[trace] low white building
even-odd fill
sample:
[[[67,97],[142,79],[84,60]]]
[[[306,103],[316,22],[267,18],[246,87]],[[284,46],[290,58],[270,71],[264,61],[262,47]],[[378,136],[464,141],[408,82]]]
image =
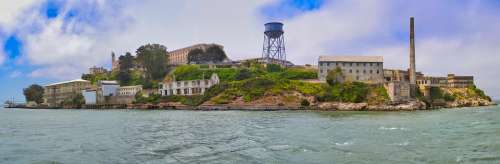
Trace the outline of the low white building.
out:
[[[329,71],[334,70],[337,68],[341,68],[343,75],[343,79],[349,81],[356,81],[375,84],[379,84],[384,82],[383,57],[381,56],[319,56],[318,71],[319,80],[326,81],[326,77]]]
[[[212,74],[210,79],[191,80],[185,81],[176,81],[175,79],[170,81],[166,81],[162,83],[160,83],[159,87],[159,91],[162,96],[181,95],[199,95],[203,94],[206,90],[214,85],[218,84],[220,81],[218,75],[214,73],[215,74]]]

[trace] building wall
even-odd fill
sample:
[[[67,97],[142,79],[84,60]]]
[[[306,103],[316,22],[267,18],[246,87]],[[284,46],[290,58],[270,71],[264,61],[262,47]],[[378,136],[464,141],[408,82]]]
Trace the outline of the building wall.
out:
[[[337,67],[341,68],[344,76],[344,80],[352,81],[356,81],[368,83],[376,83],[376,84],[384,82],[383,69],[383,62],[347,62],[325,61],[319,61],[319,68],[318,73],[320,81],[326,81],[326,77],[328,73],[328,71],[336,69]]]
[[[97,94],[95,90],[90,91],[84,90],[82,90],[82,94],[84,97],[86,106],[87,105],[92,105],[97,103]]]
[[[455,88],[464,88],[475,85],[474,84],[474,77],[472,76],[456,76],[453,74],[449,74],[447,78],[448,83],[448,87]]]
[[[179,81],[172,81],[168,82],[160,83],[160,87],[159,91],[162,96],[181,95],[199,95],[204,94],[204,93],[207,89],[220,82],[219,77],[215,74],[214,73],[210,79],[201,80]]]
[[[389,82],[385,83],[384,87],[385,87],[389,96],[392,102],[393,101],[402,101],[409,100],[410,98],[410,85],[408,81],[401,82],[397,81],[391,81],[393,82]]]
[[[74,81],[72,82],[67,82],[51,85],[45,86],[44,89],[44,98],[45,104],[49,105],[51,107],[59,107],[62,103],[63,101],[72,99],[76,95],[81,93],[81,91],[91,87],[91,85],[89,81]]]
[[[118,88],[118,96],[135,96],[137,93],[142,91],[142,85],[139,85],[135,86],[127,86]]]
[[[421,77],[423,78],[418,78],[416,82],[419,87],[420,88],[437,87],[446,87],[448,83],[447,82],[447,78],[445,77]]]
[[[168,62],[172,65],[179,65],[188,64],[188,54],[191,50],[198,49],[206,50],[208,48],[212,46],[218,46],[222,48],[223,48],[223,46],[215,44],[199,44],[184,48],[183,48],[169,52]]]

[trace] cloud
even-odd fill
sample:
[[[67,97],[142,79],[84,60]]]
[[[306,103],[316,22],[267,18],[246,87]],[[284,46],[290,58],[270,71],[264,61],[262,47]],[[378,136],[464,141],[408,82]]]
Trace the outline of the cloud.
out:
[[[1,1],[0,4],[0,24],[1,24],[10,28],[15,24],[16,20],[21,13],[28,7],[32,5],[36,1],[34,0],[17,0],[15,1]]]
[[[18,71],[14,71],[10,73],[9,76],[11,78],[16,78],[22,76],[22,72]]]

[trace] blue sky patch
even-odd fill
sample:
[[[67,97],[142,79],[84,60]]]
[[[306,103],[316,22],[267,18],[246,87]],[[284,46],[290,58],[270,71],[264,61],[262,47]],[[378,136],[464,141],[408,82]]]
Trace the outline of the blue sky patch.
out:
[[[321,7],[325,5],[325,0],[281,0],[276,3],[268,5],[269,6],[264,6],[261,10],[262,15],[268,19],[290,19],[301,14],[321,9]]]
[[[59,14],[61,9],[61,4],[56,1],[52,0],[48,0],[44,5],[44,12],[47,18],[50,19],[56,18]]]
[[[8,58],[14,58],[18,57],[21,53],[22,47],[23,46],[22,41],[15,35],[13,35],[7,38],[6,39],[4,43],[3,48],[5,52],[6,55],[7,53]]]

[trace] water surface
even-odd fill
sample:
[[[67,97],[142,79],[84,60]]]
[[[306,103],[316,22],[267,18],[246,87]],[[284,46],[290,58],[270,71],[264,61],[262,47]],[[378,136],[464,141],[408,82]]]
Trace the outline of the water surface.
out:
[[[286,111],[260,112],[238,111],[153,111],[128,110],[46,110],[0,109],[0,163],[190,163],[500,163],[500,107],[484,107],[415,112],[308,112]]]

